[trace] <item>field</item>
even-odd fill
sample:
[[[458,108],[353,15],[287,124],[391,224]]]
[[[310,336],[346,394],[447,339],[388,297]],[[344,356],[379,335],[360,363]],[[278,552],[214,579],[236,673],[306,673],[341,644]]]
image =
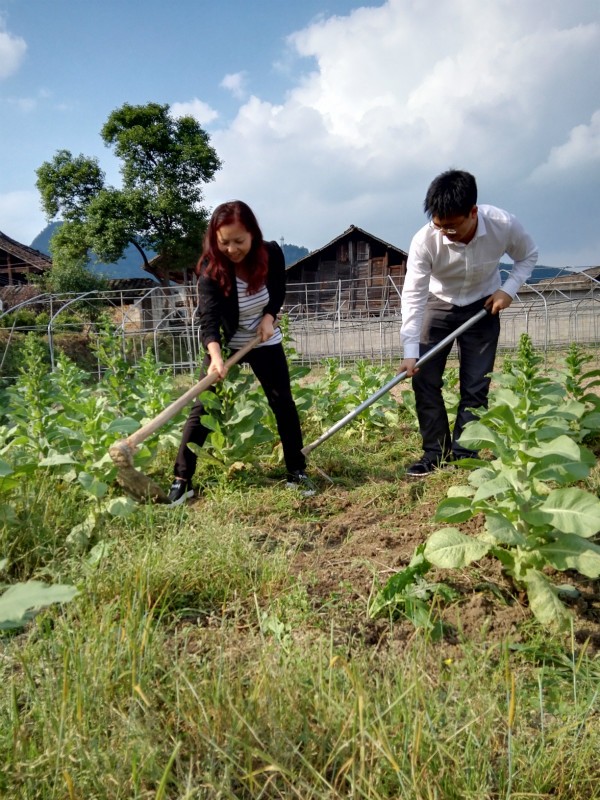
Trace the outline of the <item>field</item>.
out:
[[[0,452],[0,497],[4,511],[0,554],[6,558],[6,583],[36,580],[78,589],[71,601],[50,605],[25,624],[6,630],[0,642],[2,678],[0,795],[12,798],[150,799],[244,798],[415,798],[570,798],[600,798],[600,585],[576,569],[539,568],[552,584],[569,621],[560,628],[542,624],[531,608],[532,593],[492,551],[457,570],[431,566],[374,612],[389,579],[407,569],[419,547],[447,523],[434,516],[473,471],[456,467],[416,482],[405,477],[405,467],[420,454],[409,388],[403,383],[387,401],[310,453],[308,469],[320,492],[307,499],[285,488],[284,471],[259,398],[248,389],[250,377],[240,371],[223,401],[246,397],[243,425],[239,405],[218,421],[225,438],[214,437],[211,454],[198,471],[199,497],[186,506],[174,508],[125,502],[107,476],[106,443],[126,429],[115,430],[115,407],[126,420],[133,400],[123,391],[123,364],[108,352],[103,403],[66,364],[51,386],[32,345],[18,391],[9,396]],[[344,375],[331,363],[317,377],[299,370],[295,387],[308,442],[344,413],[343,397],[356,404],[389,377],[363,363]],[[600,487],[599,436],[585,430],[594,421],[571,406],[553,411],[555,421],[565,414],[581,448],[577,464],[590,464],[573,483],[595,510]],[[165,486],[168,482],[181,419],[141,456],[140,468]],[[167,389],[146,364],[142,404],[159,408]],[[530,368],[530,386],[548,392],[535,357],[523,349],[521,369]],[[482,531],[485,513],[479,510],[466,520],[451,523],[473,539]],[[255,444],[243,452],[229,443],[231,429],[253,431]],[[544,496],[573,468],[565,455]],[[584,361],[572,354],[570,375],[582,378]],[[26,398],[28,414],[19,422],[17,397]],[[67,427],[71,449],[57,446]],[[547,426],[536,431],[540,440],[551,442]],[[75,416],[86,433],[75,442]],[[32,458],[35,442],[51,442]],[[584,516],[575,503],[566,516]]]

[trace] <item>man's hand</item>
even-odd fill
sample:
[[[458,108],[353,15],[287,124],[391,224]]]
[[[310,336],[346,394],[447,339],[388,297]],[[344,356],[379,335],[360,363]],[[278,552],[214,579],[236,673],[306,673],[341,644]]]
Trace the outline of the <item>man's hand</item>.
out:
[[[419,370],[414,368],[417,362],[417,358],[407,358],[402,361],[400,365],[400,372],[406,371],[407,377],[413,377]]]
[[[499,288],[486,300],[484,307],[490,311],[493,315],[497,314],[502,310],[508,308],[514,299],[508,294]]]

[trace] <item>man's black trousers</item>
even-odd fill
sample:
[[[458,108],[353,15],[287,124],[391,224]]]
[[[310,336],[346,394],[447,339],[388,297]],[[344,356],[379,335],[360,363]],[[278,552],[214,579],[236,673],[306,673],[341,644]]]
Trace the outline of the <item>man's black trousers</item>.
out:
[[[499,315],[488,314],[458,337],[460,399],[454,429],[450,432],[448,417],[442,396],[443,374],[453,343],[449,344],[422,367],[412,380],[424,453],[430,459],[437,462],[451,453],[456,459],[476,455],[470,450],[459,445],[458,440],[467,422],[475,418],[470,409],[487,407],[490,380],[489,375],[493,370],[500,329]],[[466,306],[459,306],[443,301],[430,293],[427,303],[421,334],[420,357],[483,308],[486,297]]]

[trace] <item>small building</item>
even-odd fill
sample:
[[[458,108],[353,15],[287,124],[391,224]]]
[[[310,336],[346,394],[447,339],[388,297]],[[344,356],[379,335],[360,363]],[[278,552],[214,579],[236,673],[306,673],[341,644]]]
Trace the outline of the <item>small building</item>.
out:
[[[400,307],[400,293],[406,272],[407,253],[399,248],[352,224],[348,229],[321,248],[313,251],[287,268],[287,289],[286,306],[288,310],[295,307],[305,311],[323,313],[342,307],[348,312],[375,315]]]
[[[519,295],[523,298],[527,295],[543,296],[546,303],[551,303],[580,300],[590,297],[600,300],[600,267],[596,266],[578,270],[567,269],[557,270],[555,275],[550,277],[544,277],[536,281],[531,280],[519,288]]]

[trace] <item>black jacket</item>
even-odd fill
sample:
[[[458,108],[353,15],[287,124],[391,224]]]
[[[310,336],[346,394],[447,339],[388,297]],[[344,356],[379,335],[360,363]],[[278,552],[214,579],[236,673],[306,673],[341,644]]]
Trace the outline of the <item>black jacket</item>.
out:
[[[202,342],[205,348],[210,342],[217,341],[221,345],[228,343],[237,329],[239,321],[239,305],[234,263],[229,262],[229,275],[231,282],[231,290],[228,296],[224,295],[221,289],[215,281],[207,276],[205,270],[201,271],[198,284],[199,292],[199,304]],[[263,314],[268,313],[276,317],[282,307],[286,290],[285,260],[282,249],[275,241],[265,242],[268,254],[268,269],[266,283],[269,294],[269,301],[263,310]]]

